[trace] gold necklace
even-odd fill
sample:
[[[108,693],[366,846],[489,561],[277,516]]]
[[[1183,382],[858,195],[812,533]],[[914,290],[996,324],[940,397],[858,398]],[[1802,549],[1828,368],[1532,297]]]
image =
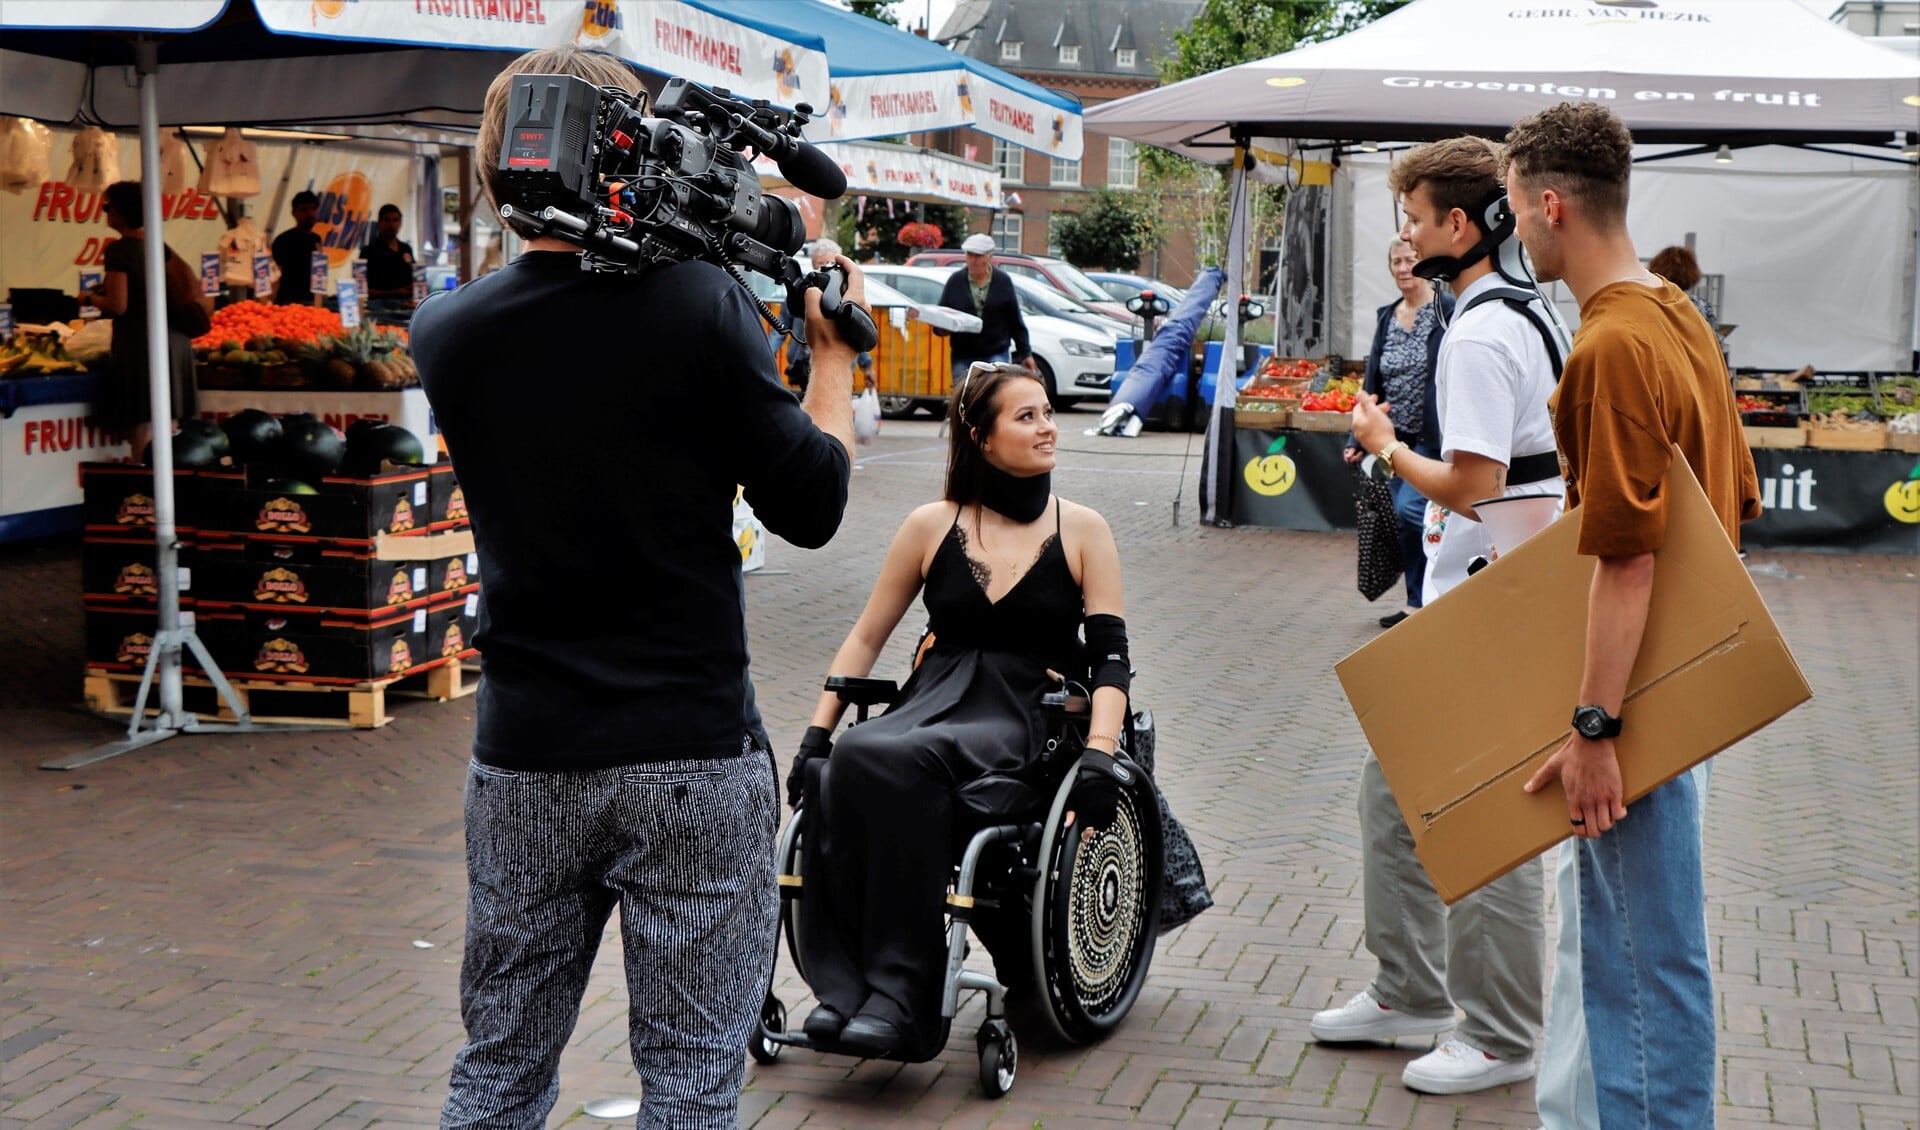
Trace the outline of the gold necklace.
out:
[[[984,523],[983,516],[986,508],[982,506],[977,508],[975,518],[975,540],[979,542],[981,548],[997,560],[1005,564],[1009,572],[1009,576],[1017,580],[1027,569],[999,551],[987,545],[984,538]]]

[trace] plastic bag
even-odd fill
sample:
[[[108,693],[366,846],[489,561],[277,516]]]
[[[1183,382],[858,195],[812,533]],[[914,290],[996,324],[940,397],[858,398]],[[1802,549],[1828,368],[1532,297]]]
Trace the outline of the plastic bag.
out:
[[[0,190],[18,194],[38,189],[41,184],[51,179],[52,134],[48,127],[30,119],[0,116]]]
[[[853,428],[857,443],[864,445],[873,441],[880,432],[880,408],[878,396],[870,387],[853,398]]]
[[[76,192],[98,192],[122,179],[119,158],[119,144],[116,136],[98,127],[89,126],[74,136],[71,146],[71,163],[64,180]]]
[[[187,144],[176,130],[163,132],[160,141],[160,160],[162,176],[162,193],[167,196],[177,196],[194,185],[194,179],[190,174],[191,160]]]
[[[253,142],[246,139],[238,128],[229,127],[210,149],[198,185],[199,190],[210,194],[235,198],[251,197],[261,192],[261,180],[256,147]]]
[[[110,319],[102,318],[87,322],[83,327],[66,338],[64,344],[68,354],[74,361],[86,364],[105,359],[110,351],[113,325]]]

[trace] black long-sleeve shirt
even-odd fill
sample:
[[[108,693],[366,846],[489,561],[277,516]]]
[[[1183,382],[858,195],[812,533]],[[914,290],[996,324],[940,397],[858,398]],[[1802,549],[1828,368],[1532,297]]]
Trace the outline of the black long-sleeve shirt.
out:
[[[764,329],[740,286],[719,268],[698,261],[659,268],[637,278],[583,273],[572,253],[537,252],[421,306],[412,321],[412,342],[421,378],[460,478],[476,537],[483,581],[477,645],[483,654],[474,754],[480,762],[505,768],[554,771],[735,754],[757,719],[752,710],[740,559],[730,525],[736,483],[768,529],[803,547],[821,546],[835,533],[845,508],[850,468],[847,451],[815,426],[779,381]]]
[[[951,356],[956,362],[978,360],[992,357],[1011,348],[1011,356],[1017,361],[1031,353],[1028,333],[1011,276],[998,269],[993,270],[989,278],[984,310],[976,308],[967,274],[964,266],[949,277],[943,289],[939,305],[979,315],[984,325],[979,333],[952,333]]]

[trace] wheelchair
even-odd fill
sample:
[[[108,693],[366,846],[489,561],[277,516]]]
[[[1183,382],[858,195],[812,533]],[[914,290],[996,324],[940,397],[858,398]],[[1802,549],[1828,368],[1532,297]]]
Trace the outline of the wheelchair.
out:
[[[991,803],[956,795],[958,827],[967,840],[952,871],[945,903],[948,922],[940,1040],[925,1055],[886,1057],[905,1062],[924,1062],[939,1054],[950,1036],[963,991],[986,995],[986,1019],[976,1035],[980,1083],[987,1098],[1008,1094],[1017,1073],[1018,1047],[1005,1013],[1010,991],[1041,1016],[1055,1036],[1075,1046],[1095,1042],[1116,1029],[1130,1011],[1149,970],[1157,938],[1164,860],[1158,801],[1146,772],[1135,771],[1121,790],[1111,826],[1088,836],[1074,826],[1076,770],[1090,714],[1090,694],[1065,680],[1041,701],[1050,731],[1033,784],[1008,778],[994,779]],[[787,820],[778,844],[782,934],[799,975],[808,978],[802,953],[805,805]],[[788,1030],[785,1004],[769,990],[748,1052],[760,1064],[773,1064],[786,1046],[858,1056],[858,1052],[811,1040],[802,1030]],[[825,684],[856,710],[856,725],[866,720],[871,706],[893,702],[899,689],[892,680],[833,676]],[[1152,714],[1131,711],[1120,742],[1123,755],[1139,751],[1151,771]],[[965,968],[970,926],[987,947],[998,973],[1015,972],[1012,991],[996,977]],[[818,768],[813,768],[808,791],[818,787]]]

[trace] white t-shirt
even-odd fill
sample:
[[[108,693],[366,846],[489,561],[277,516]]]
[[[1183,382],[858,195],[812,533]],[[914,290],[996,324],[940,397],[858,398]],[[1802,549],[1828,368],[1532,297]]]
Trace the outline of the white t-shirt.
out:
[[[1509,465],[1517,458],[1556,450],[1547,401],[1556,383],[1551,357],[1536,325],[1524,314],[1497,299],[1460,314],[1481,291],[1508,284],[1495,272],[1490,272],[1458,293],[1454,317],[1441,342],[1436,371],[1436,404],[1444,458],[1463,451]],[[1429,557],[1422,600],[1431,602],[1467,578],[1467,567],[1476,556],[1492,556],[1492,541],[1485,526],[1429,502],[1425,541]],[[1564,495],[1564,482],[1557,478],[1506,488],[1505,496]]]

